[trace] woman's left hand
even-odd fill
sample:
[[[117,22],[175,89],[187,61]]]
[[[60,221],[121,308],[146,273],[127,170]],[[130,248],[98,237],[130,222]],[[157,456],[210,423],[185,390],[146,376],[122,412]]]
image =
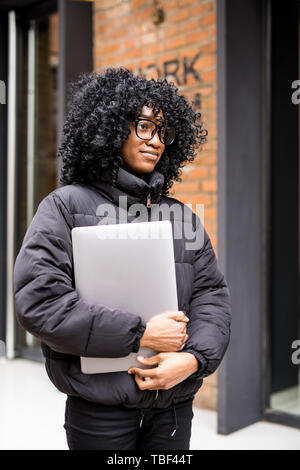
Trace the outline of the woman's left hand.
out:
[[[186,352],[163,352],[149,358],[143,358],[139,356],[137,358],[142,364],[155,367],[148,369],[142,369],[135,367],[129,369],[127,373],[135,375],[135,380],[140,390],[156,390],[158,389],[167,390],[181,382],[198,370],[198,362],[193,354]]]

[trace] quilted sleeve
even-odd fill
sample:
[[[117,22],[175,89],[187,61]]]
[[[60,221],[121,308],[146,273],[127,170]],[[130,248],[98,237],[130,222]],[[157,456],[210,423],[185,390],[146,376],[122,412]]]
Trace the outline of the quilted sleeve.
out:
[[[223,275],[218,266],[217,260],[210,239],[201,222],[198,216],[196,216],[196,230],[203,230],[204,235],[202,247],[196,251],[193,268],[194,268],[194,275],[189,317],[188,332],[189,338],[183,351],[193,353],[198,360],[199,364],[199,368],[197,372],[189,377],[200,379],[212,374],[218,367],[225,353],[229,343],[230,336],[231,314],[230,296],[228,287]]]
[[[139,341],[144,332],[146,325],[140,316],[132,313],[110,308],[104,305],[91,305],[82,300],[74,287],[71,235],[72,219],[61,199],[53,192],[42,201],[27,231],[15,263],[14,274],[15,312],[21,326],[57,352],[89,357],[123,357],[132,352],[137,352],[139,348]]]

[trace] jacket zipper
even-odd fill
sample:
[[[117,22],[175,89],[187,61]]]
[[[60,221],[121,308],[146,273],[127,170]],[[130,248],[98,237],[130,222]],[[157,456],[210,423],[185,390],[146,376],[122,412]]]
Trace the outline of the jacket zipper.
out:
[[[147,207],[148,209],[151,208],[151,193],[150,191],[147,197]]]

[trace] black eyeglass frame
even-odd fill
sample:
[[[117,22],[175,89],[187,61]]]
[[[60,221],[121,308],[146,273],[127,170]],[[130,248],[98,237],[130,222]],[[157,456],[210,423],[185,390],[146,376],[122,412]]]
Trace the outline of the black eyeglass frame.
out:
[[[158,124],[151,120],[152,119],[144,118],[138,118],[134,121],[135,123],[135,129],[137,137],[141,139],[141,140],[145,140],[148,141],[152,139],[156,133],[157,131],[160,141],[165,145],[171,145],[174,141],[176,136],[176,132],[175,128],[171,126],[167,126],[164,124]],[[153,123],[155,127],[152,133],[150,138],[142,138],[138,135],[137,126],[139,121],[147,121]],[[171,142],[167,143],[163,142],[161,135],[161,132],[163,127],[167,130],[172,128],[174,132],[174,136]]]

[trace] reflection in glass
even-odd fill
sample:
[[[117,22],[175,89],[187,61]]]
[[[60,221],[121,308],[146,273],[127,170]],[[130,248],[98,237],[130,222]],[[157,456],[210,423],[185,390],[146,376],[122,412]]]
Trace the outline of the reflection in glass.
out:
[[[22,70],[20,87],[21,93],[20,126],[19,165],[18,206],[18,251],[21,245],[27,229],[41,200],[56,188],[56,145],[57,111],[56,107],[57,97],[58,36],[58,16],[56,14],[30,21],[22,31],[22,57],[20,66]],[[39,341],[19,327],[17,333],[17,348],[21,351],[27,348],[40,349]]]

